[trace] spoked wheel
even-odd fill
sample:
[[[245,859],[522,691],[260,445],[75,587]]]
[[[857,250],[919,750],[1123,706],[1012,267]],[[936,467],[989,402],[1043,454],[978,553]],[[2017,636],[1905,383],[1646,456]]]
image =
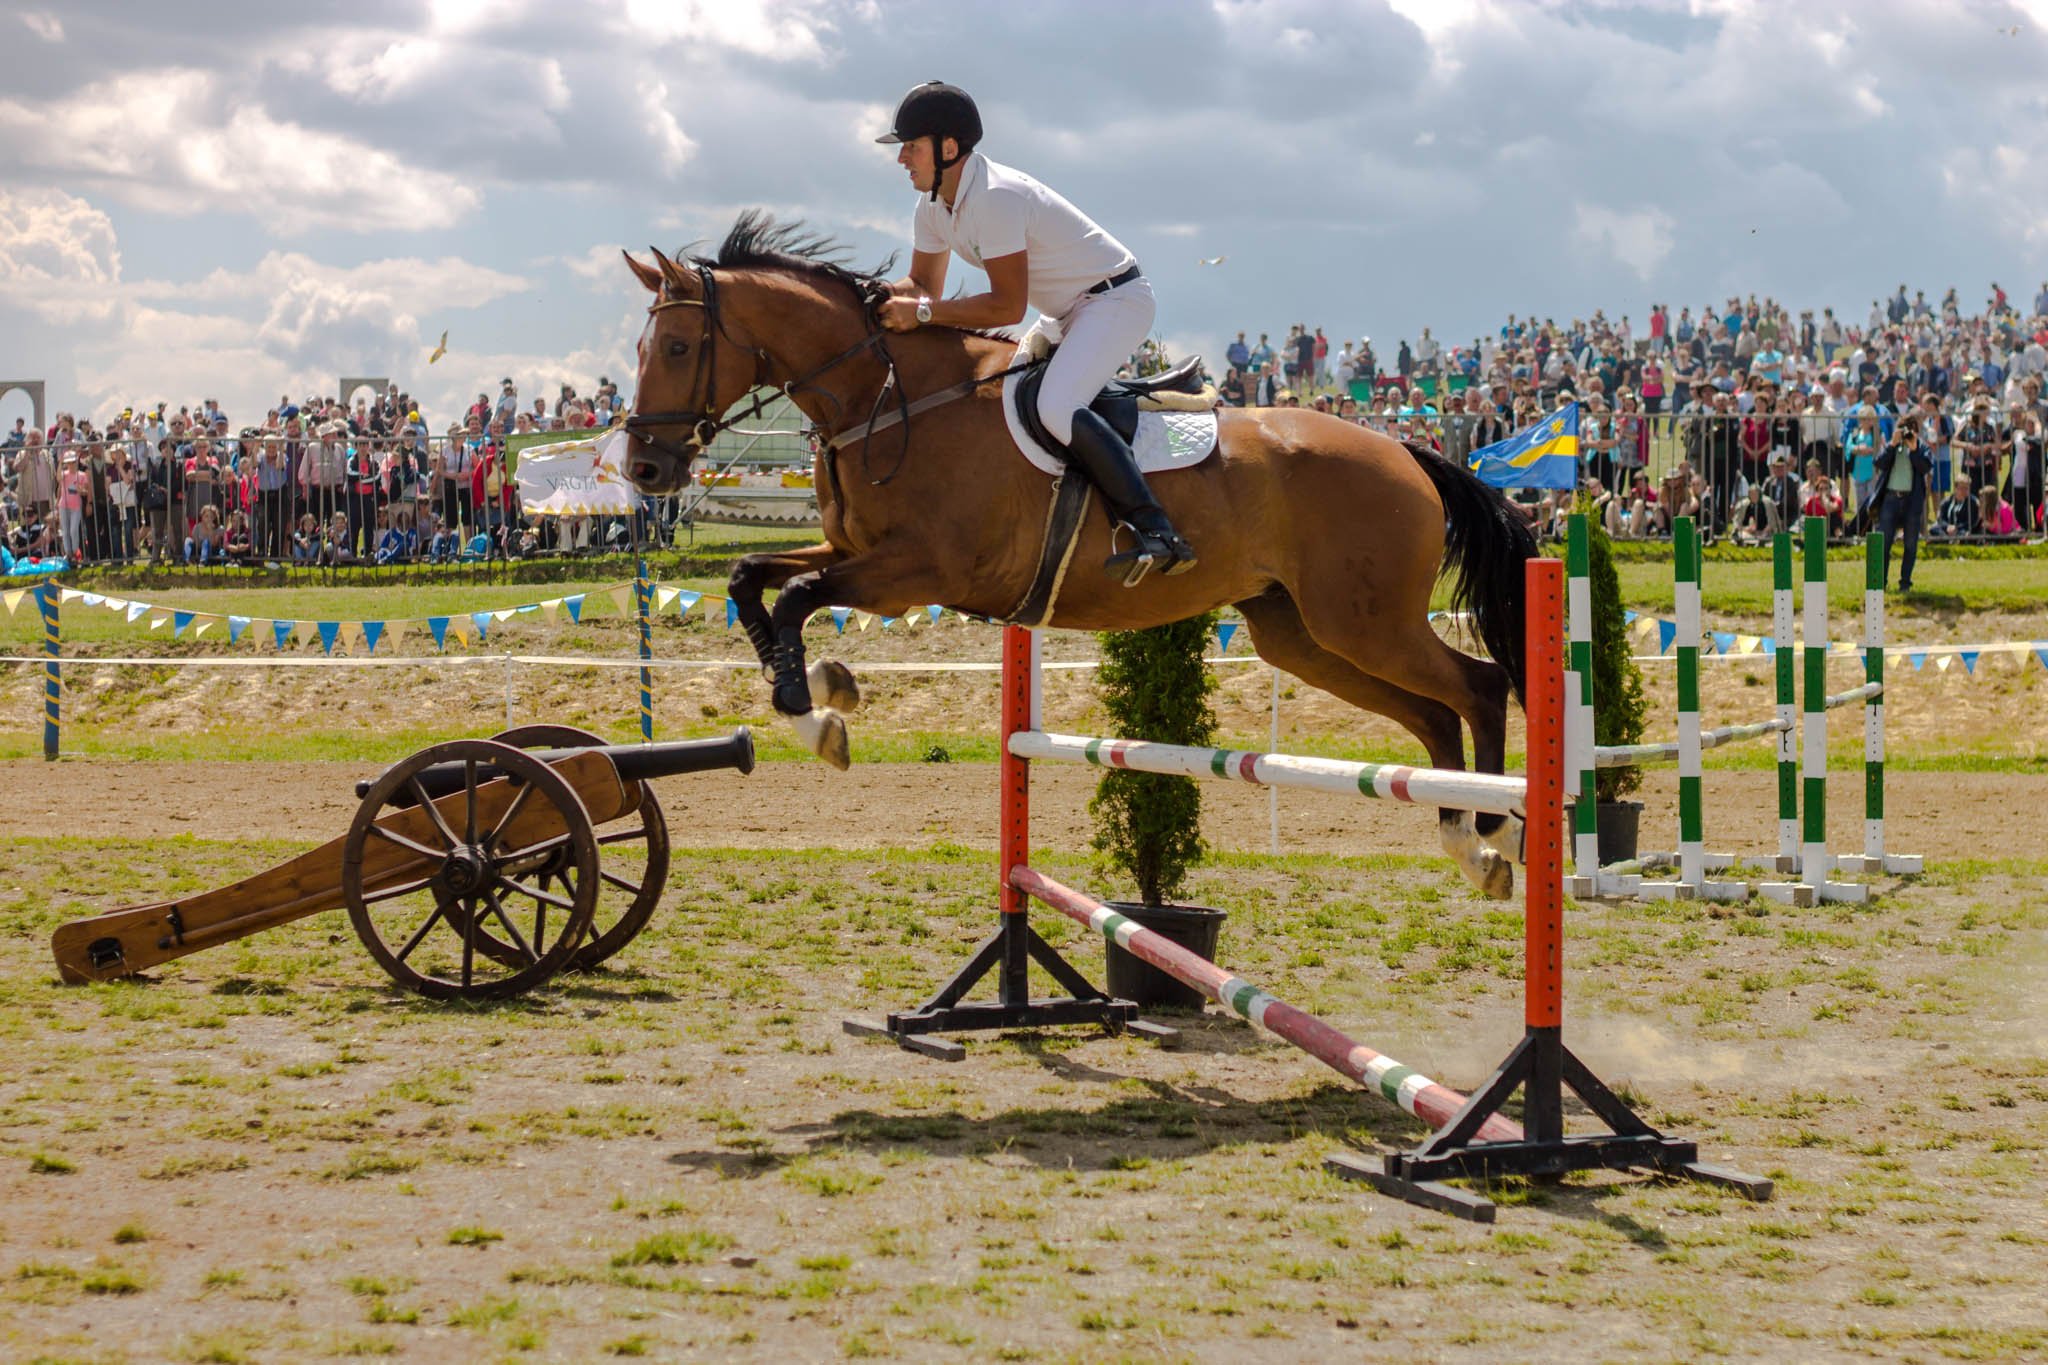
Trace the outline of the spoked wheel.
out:
[[[484,740],[457,740],[418,751],[382,775],[363,798],[344,845],[341,874],[344,899],[358,937],[400,986],[434,998],[500,999],[532,989],[568,965],[589,931],[600,887],[599,840],[577,791],[547,764],[515,747]],[[416,775],[432,765],[459,764],[464,784],[435,805]]]
[[[642,783],[642,801],[632,813],[599,829],[597,837],[600,848],[599,894],[588,940],[577,949],[566,970],[589,970],[616,954],[642,931],[659,903],[669,870],[670,846],[666,821],[650,784]],[[606,741],[592,732],[565,725],[532,723],[499,733],[492,741],[523,749],[603,745]],[[478,950],[495,954],[516,952],[512,945],[490,935],[488,923]],[[542,885],[554,882],[559,869],[544,869]],[[566,857],[566,848],[555,856]]]

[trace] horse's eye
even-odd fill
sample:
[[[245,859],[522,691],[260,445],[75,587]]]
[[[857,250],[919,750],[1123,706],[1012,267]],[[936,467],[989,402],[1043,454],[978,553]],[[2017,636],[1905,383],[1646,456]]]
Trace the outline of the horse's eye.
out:
[[[686,355],[689,348],[688,343],[679,339],[669,341],[668,354],[671,359],[679,359]]]

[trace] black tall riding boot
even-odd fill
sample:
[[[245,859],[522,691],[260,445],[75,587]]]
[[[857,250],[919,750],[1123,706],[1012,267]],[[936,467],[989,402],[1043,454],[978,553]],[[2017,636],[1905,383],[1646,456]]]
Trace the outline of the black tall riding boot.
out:
[[[1111,554],[1104,567],[1113,576],[1123,573],[1125,586],[1135,586],[1150,568],[1158,567],[1169,576],[1196,567],[1196,551],[1177,533],[1140,472],[1130,447],[1100,414],[1085,408],[1074,411],[1068,457],[1101,492],[1114,519],[1129,528],[1135,542],[1134,547]]]

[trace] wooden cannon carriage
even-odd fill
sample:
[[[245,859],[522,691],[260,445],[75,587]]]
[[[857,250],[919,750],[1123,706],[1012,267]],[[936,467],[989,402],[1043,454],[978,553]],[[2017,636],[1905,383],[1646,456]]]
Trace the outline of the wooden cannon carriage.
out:
[[[660,900],[669,866],[669,837],[650,778],[728,768],[750,773],[754,760],[751,734],[745,727],[722,739],[608,747],[590,732],[559,725],[529,725],[483,740],[457,740],[428,747],[356,787],[361,803],[345,836],[228,887],[76,920],[57,929],[51,943],[63,981],[80,983],[121,977],[320,912],[345,907],[363,945],[398,985],[430,997],[481,1000],[517,996],[565,970],[587,970],[617,953],[638,935]]]

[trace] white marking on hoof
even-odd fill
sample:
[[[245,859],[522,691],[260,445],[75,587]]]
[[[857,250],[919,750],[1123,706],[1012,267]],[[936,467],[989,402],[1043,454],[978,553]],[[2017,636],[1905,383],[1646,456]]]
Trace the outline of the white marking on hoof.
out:
[[[1522,816],[1507,816],[1503,826],[1497,831],[1493,843],[1503,856],[1516,865],[1526,865],[1526,821]]]
[[[799,737],[810,751],[836,769],[844,771],[850,767],[850,743],[847,725],[843,716],[829,709],[816,709],[791,718]]]
[[[807,672],[807,681],[813,705],[849,715],[859,708],[861,698],[857,683],[851,670],[844,664],[834,660],[819,660],[811,665]]]
[[[1514,865],[1498,852],[1489,848],[1483,852],[1480,859],[1481,877],[1477,882],[1478,888],[1484,896],[1497,900],[1509,900],[1513,894],[1515,879]]]
[[[1476,833],[1470,812],[1462,812],[1451,818],[1440,821],[1440,837],[1445,850],[1476,889],[1489,898],[1506,899],[1512,895],[1514,878],[1513,865]]]

